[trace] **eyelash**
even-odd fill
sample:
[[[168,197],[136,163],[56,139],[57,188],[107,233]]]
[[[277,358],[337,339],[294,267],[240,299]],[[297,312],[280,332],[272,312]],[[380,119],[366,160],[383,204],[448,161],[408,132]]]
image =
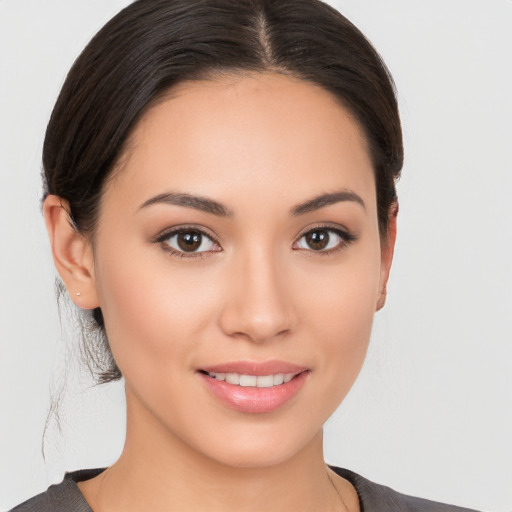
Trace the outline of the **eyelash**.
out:
[[[310,233],[318,231],[324,231],[335,234],[340,237],[341,241],[337,246],[328,250],[321,250],[317,251],[304,249],[298,249],[306,252],[310,256],[329,256],[346,248],[359,239],[355,234],[351,233],[347,230],[327,224],[322,225],[318,225],[302,234],[298,239],[298,241]]]
[[[157,237],[153,242],[160,244],[164,250],[172,256],[182,259],[194,258],[197,259],[202,259],[206,253],[210,251],[194,252],[189,253],[176,250],[169,246],[166,241],[173,236],[177,234],[189,232],[193,232],[201,234],[201,236],[206,237],[220,247],[220,244],[216,238],[202,229],[195,226],[189,226],[185,225],[178,228],[174,228],[164,232]],[[219,251],[212,251],[213,252],[221,252]]]
[[[211,251],[191,252],[189,253],[175,250],[165,242],[174,235],[190,231],[198,233],[207,238],[220,247],[220,244],[216,238],[202,229],[195,226],[182,226],[180,227],[171,229],[157,236],[154,242],[160,244],[164,250],[172,256],[182,259],[186,259],[190,258],[201,259],[209,252],[221,252],[219,251]],[[321,256],[329,256],[347,247],[359,238],[347,230],[329,225],[318,225],[302,234],[297,240],[298,241],[310,233],[317,231],[326,231],[335,234],[341,238],[341,242],[335,247],[328,250],[319,250],[319,251],[303,249],[294,249],[308,252],[310,256],[320,255]]]

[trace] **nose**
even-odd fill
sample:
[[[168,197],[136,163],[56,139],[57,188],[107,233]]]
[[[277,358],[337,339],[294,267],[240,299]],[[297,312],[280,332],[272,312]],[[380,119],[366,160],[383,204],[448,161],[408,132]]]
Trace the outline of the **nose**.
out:
[[[292,298],[288,292],[286,273],[279,265],[271,251],[260,250],[244,256],[240,256],[230,269],[228,290],[220,316],[220,323],[222,331],[232,337],[259,343],[269,341],[292,330],[295,325],[295,318]]]

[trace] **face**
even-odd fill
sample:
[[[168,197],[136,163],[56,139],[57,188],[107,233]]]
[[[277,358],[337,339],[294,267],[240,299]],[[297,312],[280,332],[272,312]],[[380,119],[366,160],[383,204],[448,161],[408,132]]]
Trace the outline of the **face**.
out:
[[[361,367],[367,349],[373,317],[388,270],[379,239],[373,170],[362,132],[347,111],[323,88],[276,74],[256,74],[181,85],[146,114],[135,129],[124,163],[105,190],[93,249],[95,293],[104,316],[113,354],[126,380],[128,408],[128,431],[153,432],[200,455],[233,466],[259,466],[276,464],[294,456],[320,436],[322,426],[348,392]]]

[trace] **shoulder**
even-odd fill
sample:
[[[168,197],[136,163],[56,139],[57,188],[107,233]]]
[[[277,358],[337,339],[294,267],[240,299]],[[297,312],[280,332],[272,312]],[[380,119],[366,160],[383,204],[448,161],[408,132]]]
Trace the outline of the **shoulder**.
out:
[[[92,511],[77,486],[77,482],[86,480],[92,478],[100,473],[104,469],[93,469],[91,470],[81,470],[66,474],[62,482],[51,486],[44,492],[28,500],[12,509],[10,512],[92,512]]]
[[[372,482],[357,474],[348,470],[331,466],[331,469],[339,475],[349,481],[355,488],[357,492],[364,512],[477,512],[473,510],[414,497],[402,494],[388,487]]]

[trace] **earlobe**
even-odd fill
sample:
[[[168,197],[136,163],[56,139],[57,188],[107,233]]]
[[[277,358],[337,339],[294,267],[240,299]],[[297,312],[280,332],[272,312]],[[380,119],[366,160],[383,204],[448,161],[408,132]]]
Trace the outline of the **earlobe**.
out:
[[[388,218],[388,227],[387,236],[382,245],[381,252],[381,268],[379,288],[379,293],[376,304],[376,311],[378,311],[384,307],[387,295],[387,284],[392,264],[397,233],[398,202],[394,201],[390,208]]]
[[[66,287],[70,297],[76,305],[83,309],[91,309],[99,307],[94,276],[92,248],[89,241],[80,233],[76,229],[71,220],[67,201],[55,195],[48,195],[43,204],[43,213],[50,241],[54,263],[59,274]]]

